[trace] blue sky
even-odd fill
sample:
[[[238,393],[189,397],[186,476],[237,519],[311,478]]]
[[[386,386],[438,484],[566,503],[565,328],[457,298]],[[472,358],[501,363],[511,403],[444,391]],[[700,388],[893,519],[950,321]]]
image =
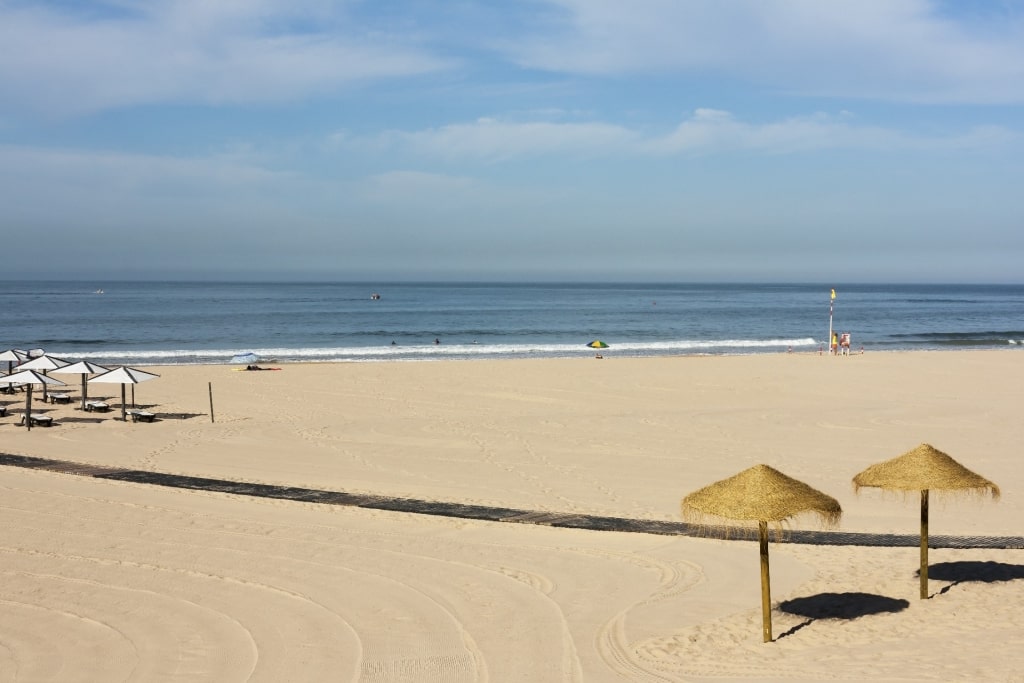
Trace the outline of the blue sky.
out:
[[[1024,1],[820,0],[529,0],[524,2],[263,0],[0,0],[0,221],[8,277],[113,279],[154,278],[393,280],[589,280],[861,282],[1024,282]]]

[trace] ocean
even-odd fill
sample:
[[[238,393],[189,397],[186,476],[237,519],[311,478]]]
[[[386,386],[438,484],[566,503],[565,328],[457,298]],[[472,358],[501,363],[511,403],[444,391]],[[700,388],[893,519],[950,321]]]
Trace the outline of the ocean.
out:
[[[581,357],[595,353],[585,345],[598,338],[608,344],[604,356],[719,355],[818,351],[827,345],[831,304],[833,331],[850,333],[852,351],[1020,348],[1024,343],[1024,285],[835,285],[837,299],[831,302],[831,285],[783,284],[699,284],[291,283],[10,281],[0,283],[4,310],[0,348],[40,348],[57,357],[110,364],[151,365],[227,363],[236,354],[254,352],[262,362],[407,361],[496,358]]]

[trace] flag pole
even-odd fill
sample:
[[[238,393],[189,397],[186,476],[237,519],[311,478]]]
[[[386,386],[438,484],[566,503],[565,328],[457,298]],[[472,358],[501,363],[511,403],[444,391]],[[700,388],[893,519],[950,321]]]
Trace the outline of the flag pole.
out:
[[[830,351],[830,355],[836,353],[838,349],[834,348],[832,344],[833,334],[833,319],[834,301],[836,297],[835,288],[831,289],[829,316],[829,330],[827,340]]]

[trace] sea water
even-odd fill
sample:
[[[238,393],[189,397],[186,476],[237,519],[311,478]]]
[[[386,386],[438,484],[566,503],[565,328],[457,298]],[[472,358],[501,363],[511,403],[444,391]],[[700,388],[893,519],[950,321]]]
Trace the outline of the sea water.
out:
[[[850,334],[852,351],[970,348],[1019,348],[1024,342],[1024,285],[838,285],[834,302],[830,285],[787,284],[327,283],[114,282],[0,282],[4,312],[0,335],[0,348],[40,348],[60,358],[130,365],[226,363],[236,354],[255,352],[262,361],[305,362],[549,357],[575,357],[593,353],[585,345],[598,338],[609,345],[603,355],[628,356],[810,352],[826,349],[830,330]]]

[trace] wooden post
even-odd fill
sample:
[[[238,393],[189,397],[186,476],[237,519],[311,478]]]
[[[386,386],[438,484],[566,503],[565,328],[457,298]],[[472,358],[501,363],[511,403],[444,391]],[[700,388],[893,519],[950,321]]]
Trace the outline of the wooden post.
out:
[[[25,417],[26,421],[26,426],[27,430],[31,431],[32,422],[31,413],[32,391],[33,385],[30,383],[27,388],[26,405],[26,413]]]
[[[208,383],[210,410],[211,423],[215,423],[214,412],[214,408],[212,388],[212,382],[208,382]]]
[[[767,526],[767,521],[759,521],[760,562],[761,572],[762,600],[763,632],[763,642],[772,642],[771,614],[770,581]]]
[[[928,598],[928,524],[929,492],[927,489],[921,491],[921,511],[920,516],[921,526],[920,549],[920,598],[924,599]]]

